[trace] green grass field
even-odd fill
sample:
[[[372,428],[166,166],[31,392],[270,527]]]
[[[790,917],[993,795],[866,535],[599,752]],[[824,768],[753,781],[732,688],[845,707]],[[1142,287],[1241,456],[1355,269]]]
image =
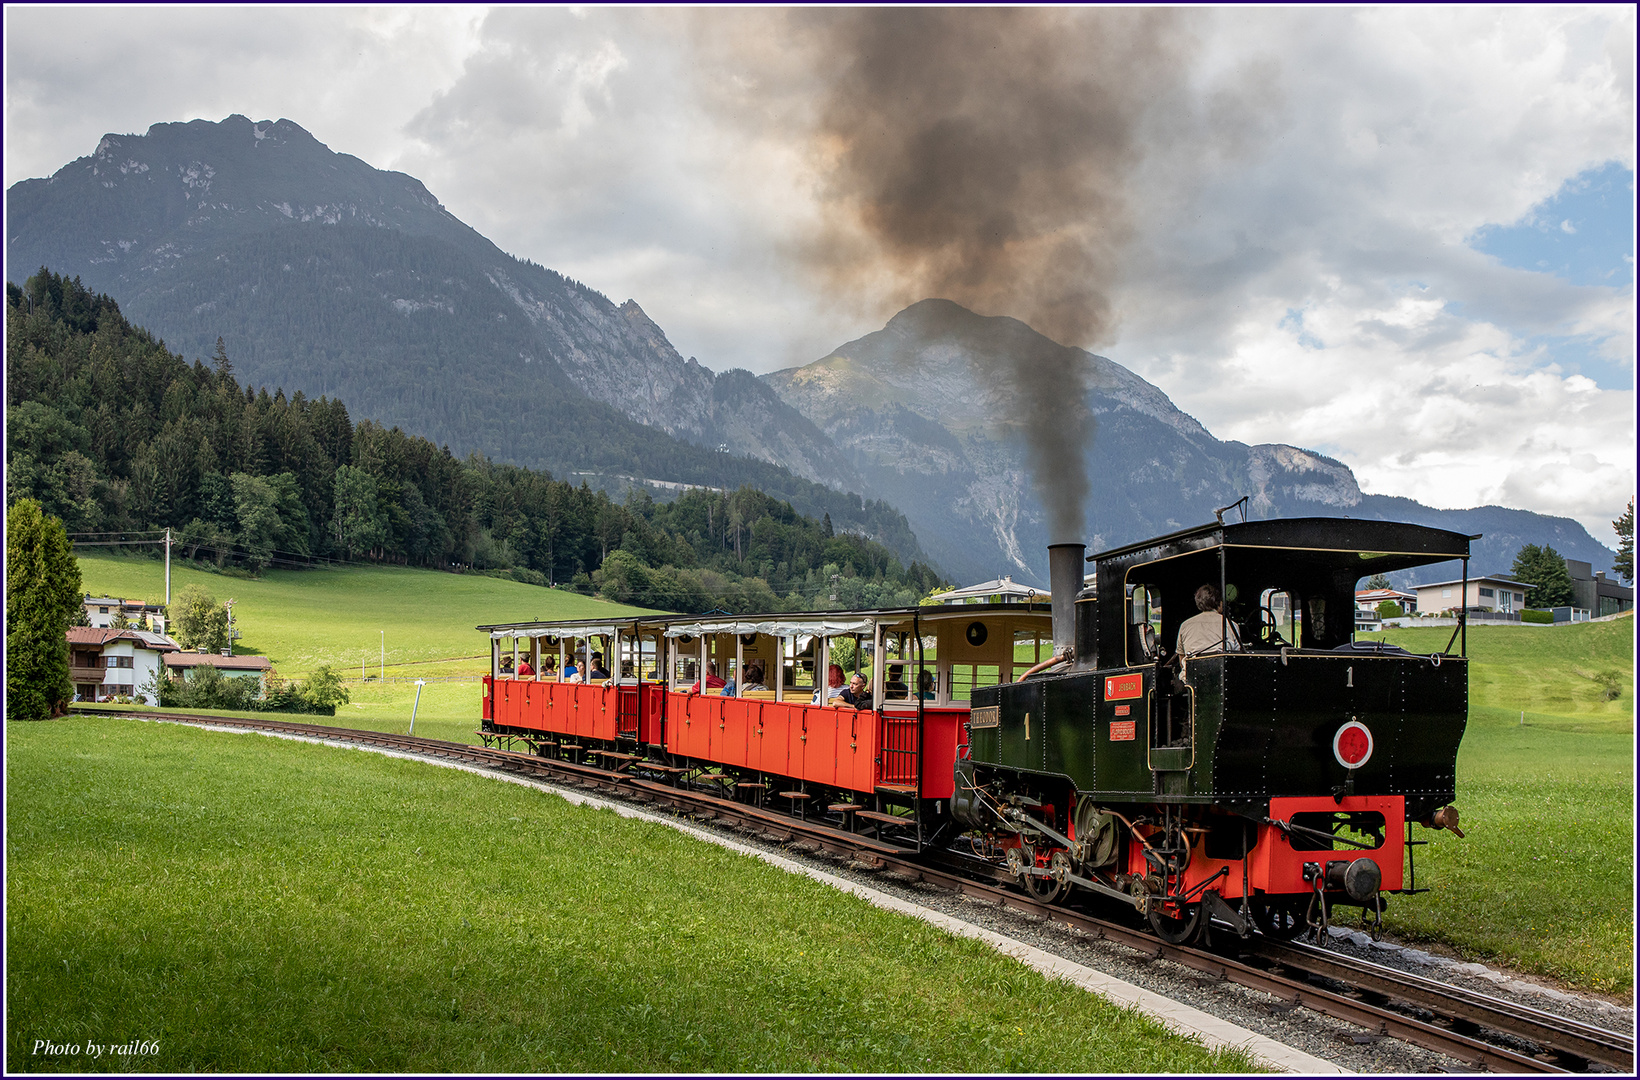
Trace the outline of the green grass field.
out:
[[[257,580],[172,565],[172,599],[187,585],[201,585],[220,602],[233,597],[236,624],[243,635],[235,651],[266,656],[285,677],[300,677],[323,663],[357,675],[362,663],[369,674],[379,673],[384,647],[388,674],[433,674],[488,670],[488,639],[473,628],[481,624],[537,620],[611,618],[644,610],[591,599],[571,592],[485,577],[381,566],[365,566],[318,570],[270,570]],[[84,590],[92,594],[164,602],[164,563],[155,559],[92,553],[79,554]]]
[[[1385,922],[1404,939],[1447,946],[1466,958],[1485,960],[1552,977],[1572,986],[1632,1000],[1634,980],[1634,620],[1556,628],[1482,627],[1469,630],[1471,710],[1459,756],[1457,798],[1466,838],[1414,828],[1413,837],[1432,841],[1416,851],[1418,883],[1434,892],[1391,899]],[[1445,645],[1450,629],[1393,630],[1383,636],[1416,652],[1433,652]],[[1619,687],[1618,697],[1607,699],[1608,682]]]
[[[7,725],[7,1071],[282,1072],[776,1072],[1153,1073],[1246,1071],[1251,1063],[1239,1053],[1211,1053],[1140,1016],[1043,977],[987,948],[661,826],[576,807],[540,791],[353,750],[119,719],[82,718]],[[156,1054],[34,1054],[37,1039],[68,1046],[157,1044]]]

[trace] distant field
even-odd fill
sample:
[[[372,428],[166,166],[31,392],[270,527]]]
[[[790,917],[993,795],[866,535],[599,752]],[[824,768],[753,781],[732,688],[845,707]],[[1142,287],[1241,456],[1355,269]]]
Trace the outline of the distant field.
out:
[[[1246,1071],[1241,1052],[1210,1052],[1137,1014],[1034,972],[986,947],[664,827],[572,806],[556,796],[467,774],[350,750],[126,720],[77,718],[7,725],[6,1071],[205,1073],[1161,1073]],[[157,1045],[151,1057],[34,1055],[34,1040]]]
[[[235,646],[239,652],[266,656],[285,676],[300,676],[324,663],[358,674],[361,662],[372,675],[380,668],[384,645],[389,674],[407,664],[399,673],[434,674],[487,671],[488,640],[474,629],[476,625],[512,621],[614,617],[643,611],[559,590],[485,577],[395,567],[367,566],[317,570],[270,570],[257,580],[173,566],[172,596],[193,583],[206,588],[219,601],[235,598],[235,621],[244,636]],[[87,551],[79,556],[85,592],[158,602],[164,601],[164,563],[157,560]]]
[[[1459,757],[1457,798],[1466,838],[1414,828],[1413,836],[1432,843],[1416,850],[1418,884],[1435,890],[1418,896],[1391,898],[1386,921],[1401,937],[1449,946],[1469,958],[1494,960],[1590,989],[1633,999],[1635,930],[1634,863],[1635,784],[1633,618],[1559,628],[1480,627],[1469,630],[1472,709]],[[1410,629],[1381,635],[1416,652],[1433,652],[1444,646],[1451,629]],[[1617,698],[1605,700],[1608,682],[1620,689]]]

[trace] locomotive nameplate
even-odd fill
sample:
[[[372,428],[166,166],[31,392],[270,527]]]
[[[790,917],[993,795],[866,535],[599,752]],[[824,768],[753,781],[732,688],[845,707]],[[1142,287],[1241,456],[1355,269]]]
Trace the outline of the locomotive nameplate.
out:
[[[1000,706],[990,706],[986,707],[972,708],[968,722],[970,729],[998,728],[1000,719]]]
[[[1131,674],[1107,676],[1104,681],[1104,698],[1108,701],[1140,698],[1143,693],[1143,673],[1132,673]]]
[[[1136,741],[1136,721],[1132,720],[1126,721],[1111,721],[1109,728],[1109,735],[1110,741]]]

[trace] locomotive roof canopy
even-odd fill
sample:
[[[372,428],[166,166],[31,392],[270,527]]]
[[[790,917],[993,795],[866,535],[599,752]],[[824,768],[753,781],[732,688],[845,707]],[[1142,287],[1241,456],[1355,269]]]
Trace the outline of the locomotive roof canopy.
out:
[[[1362,575],[1393,571],[1454,559],[1468,559],[1471,536],[1410,523],[1344,518],[1290,518],[1228,523],[1211,523],[1089,556],[1087,562],[1128,566],[1221,547],[1275,550],[1292,560],[1322,562],[1341,568],[1347,563],[1359,563]]]

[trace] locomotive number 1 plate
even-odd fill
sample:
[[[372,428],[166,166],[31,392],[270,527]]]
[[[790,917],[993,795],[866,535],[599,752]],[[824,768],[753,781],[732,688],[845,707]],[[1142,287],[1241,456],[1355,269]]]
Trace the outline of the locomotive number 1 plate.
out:
[[[970,713],[969,726],[972,729],[995,728],[999,726],[1000,706],[973,708]]]
[[[1131,673],[1131,674],[1107,676],[1104,681],[1104,696],[1107,701],[1140,698],[1143,692],[1143,673]]]

